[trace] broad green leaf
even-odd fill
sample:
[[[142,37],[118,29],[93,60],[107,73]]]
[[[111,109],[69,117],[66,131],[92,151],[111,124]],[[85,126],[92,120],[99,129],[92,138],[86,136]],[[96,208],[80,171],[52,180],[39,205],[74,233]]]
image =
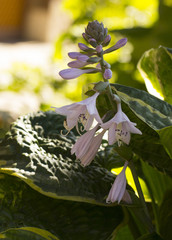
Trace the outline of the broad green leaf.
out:
[[[71,155],[71,148],[76,139],[72,131],[67,137],[60,134],[63,129],[64,131],[63,123],[64,117],[60,116],[53,112],[49,112],[43,113],[41,112],[34,115],[30,114],[19,118],[11,127],[11,129],[6,136],[1,146],[7,149],[11,155],[8,155],[1,153],[1,165],[0,172],[7,173],[19,177],[33,188],[39,192],[53,198],[85,202],[106,205],[106,198],[108,194],[115,177],[112,173],[95,161],[87,167],[82,167],[74,155]],[[138,200],[131,188],[127,187],[133,200],[133,204],[138,202]]]
[[[172,104],[172,85],[171,81],[172,77],[172,54],[169,50],[168,48],[161,46],[159,48],[155,49],[151,49],[145,52],[141,58],[138,64],[138,68],[144,79],[147,88],[150,93]]]
[[[172,190],[170,191],[168,191],[165,195],[162,203],[160,207],[159,220],[160,229],[160,233],[161,233],[164,239],[165,240],[167,240],[172,239],[172,229],[171,225],[172,221]]]
[[[159,205],[161,204],[164,197],[164,194],[171,189],[172,189],[172,179],[168,176],[158,171],[156,170],[158,169],[153,168],[145,162],[141,161],[141,167],[143,171],[142,174],[141,171],[139,172],[140,174],[141,172],[140,176],[145,181],[149,190],[150,193],[151,191],[151,197],[152,195],[154,199],[157,204]]]
[[[48,231],[36,228],[28,227],[24,227],[22,228],[15,228],[9,229],[4,232],[1,232],[0,235],[0,239],[13,240],[21,240],[19,239],[28,240],[58,240],[60,239],[54,236],[54,235],[49,232]]]
[[[96,240],[105,240],[113,238],[117,230],[124,221],[124,213],[122,207],[120,206],[107,207],[90,204],[71,201],[67,201],[54,199],[41,194],[31,188],[18,178],[3,174],[0,174],[0,207],[1,211],[0,218],[0,232],[8,231],[6,230],[13,228],[29,227],[43,229],[38,232],[46,238],[48,234],[42,233],[46,230],[55,236],[60,240],[89,240],[87,239]],[[22,240],[25,240],[24,236]]]
[[[122,100],[122,106],[123,110],[127,115],[131,121],[137,123],[137,127],[142,131],[142,135],[138,135],[132,134],[131,141],[130,145],[133,151],[141,157],[145,161],[159,169],[159,170],[167,173],[172,177],[172,161],[170,155],[172,148],[170,138],[171,140],[170,134],[167,134],[167,128],[170,129],[171,134],[172,122],[172,105],[157,98],[144,91],[116,84],[112,84],[112,88],[115,90]]]
[[[171,141],[172,137],[172,126],[168,127],[162,129],[158,131],[159,136],[160,134],[161,141],[165,147],[166,150],[170,157],[172,158],[172,145]]]

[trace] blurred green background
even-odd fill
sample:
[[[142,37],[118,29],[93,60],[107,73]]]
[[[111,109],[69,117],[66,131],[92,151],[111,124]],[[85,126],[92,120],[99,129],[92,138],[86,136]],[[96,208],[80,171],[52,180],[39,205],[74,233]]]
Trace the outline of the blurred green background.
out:
[[[36,0],[32,1],[22,0],[7,0],[5,5],[4,0],[0,0],[0,52],[1,56],[0,65],[0,134],[1,138],[9,127],[9,124],[17,117],[22,114],[39,110],[49,110],[51,106],[59,106],[75,101],[81,100],[82,88],[84,84],[101,80],[101,74],[95,74],[83,75],[77,79],[65,81],[61,79],[58,73],[62,69],[67,68],[67,64],[70,60],[67,54],[70,51],[78,51],[77,42],[85,43],[84,39],[81,37],[88,22],[96,19],[101,22],[107,27],[112,38],[109,46],[114,45],[120,38],[127,37],[128,41],[127,45],[118,51],[108,54],[105,60],[111,64],[113,72],[113,77],[110,81],[146,90],[144,81],[137,69],[137,64],[140,58],[145,51],[151,48],[156,48],[160,45],[168,47],[172,47],[172,0],[146,0],[142,1],[134,0],[89,0],[85,1],[77,0]]]

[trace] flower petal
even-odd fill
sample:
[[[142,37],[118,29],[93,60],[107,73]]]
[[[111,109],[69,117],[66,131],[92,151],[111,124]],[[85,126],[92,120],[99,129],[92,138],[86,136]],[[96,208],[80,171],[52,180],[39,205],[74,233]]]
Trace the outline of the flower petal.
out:
[[[109,129],[108,134],[108,141],[109,145],[112,145],[117,141],[116,136],[116,128],[115,124],[116,126],[115,122],[114,125],[113,123]]]
[[[89,148],[87,152],[81,159],[81,163],[84,167],[85,166],[89,165],[94,158],[99,148],[102,141],[102,138],[105,132],[105,130],[102,131],[102,132],[97,135],[97,136],[93,138],[89,146]]]
[[[118,201],[119,204],[122,199],[124,195],[126,188],[126,180],[125,171],[128,164],[127,160],[124,165],[124,167],[122,171],[120,173],[116,178],[111,188],[108,196],[106,200],[107,203],[113,202],[111,203]]]
[[[142,135],[142,133],[139,129],[134,126],[135,125],[137,124],[130,122],[126,122],[125,125],[126,125],[126,129],[132,133],[138,134]]]
[[[84,124],[84,128],[87,132],[89,130],[92,125],[94,118],[94,116],[90,115],[86,122],[85,126]]]
[[[94,95],[86,99],[79,103],[82,104],[86,105],[87,109],[89,114],[94,116],[98,123],[102,123],[102,119],[100,117],[96,107],[96,100],[99,94],[97,91]]]
[[[75,154],[78,159],[79,159],[86,153],[90,145],[96,131],[98,127],[98,125],[96,126],[91,130],[90,130],[81,136],[77,141],[72,148],[71,153],[72,154],[76,153]]]
[[[123,201],[129,204],[132,204],[132,200],[130,196],[130,195],[126,189],[122,198],[122,202]]]

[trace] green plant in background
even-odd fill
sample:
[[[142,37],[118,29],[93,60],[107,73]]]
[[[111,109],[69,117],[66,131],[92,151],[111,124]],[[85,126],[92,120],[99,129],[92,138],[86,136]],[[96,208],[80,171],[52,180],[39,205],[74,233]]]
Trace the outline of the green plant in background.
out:
[[[0,219],[0,239],[46,239],[83,240],[94,239],[106,240],[115,239],[119,240],[128,239],[161,239],[168,240],[172,238],[171,224],[172,218],[172,178],[172,153],[171,149],[172,125],[172,111],[171,98],[169,93],[172,58],[171,49],[163,47],[152,49],[144,54],[140,60],[138,67],[148,86],[166,100],[166,102],[142,90],[118,84],[108,83],[114,74],[110,65],[103,57],[127,44],[127,38],[120,39],[115,45],[109,47],[111,38],[106,28],[96,20],[89,23],[83,36],[89,45],[78,43],[80,52],[70,52],[69,56],[73,60],[68,64],[70,68],[61,71],[60,75],[66,79],[72,79],[84,74],[91,76],[99,75],[99,81],[84,86],[85,100],[55,109],[57,113],[50,111],[22,116],[13,123],[10,130],[0,144],[0,206],[1,210]],[[117,171],[119,167],[123,167],[121,172]],[[129,167],[132,174],[128,174]]]

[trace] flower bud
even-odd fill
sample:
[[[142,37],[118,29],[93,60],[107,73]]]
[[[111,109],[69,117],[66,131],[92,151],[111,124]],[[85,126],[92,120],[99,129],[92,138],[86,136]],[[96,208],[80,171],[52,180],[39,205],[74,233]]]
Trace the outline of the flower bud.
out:
[[[97,43],[95,39],[93,38],[91,38],[87,41],[94,47],[98,46],[97,45]]]
[[[111,36],[109,35],[107,35],[102,44],[103,46],[107,46],[110,42],[111,40]]]
[[[76,61],[69,62],[68,65],[69,67],[74,68],[81,68],[87,65],[88,65],[88,63],[83,61],[76,60]]]
[[[84,54],[81,54],[76,58],[80,61],[86,61],[90,58],[88,56]]]
[[[98,44],[102,44],[102,43],[106,37],[107,35],[107,28],[104,28],[104,27],[103,23],[99,23],[96,19],[95,21],[89,22],[86,29],[85,30],[85,34],[83,36],[88,42],[90,38],[95,39],[96,43]],[[93,45],[91,46],[95,47],[98,45],[94,46]]]
[[[122,38],[124,39],[121,39],[113,46],[109,48],[104,51],[104,54],[112,52],[124,46],[127,42],[127,38]]]
[[[88,46],[82,43],[78,43],[78,47],[83,51],[88,50],[90,48]]]
[[[101,53],[102,49],[102,45],[101,44],[97,46],[96,49],[97,53]]]
[[[82,54],[78,52],[69,52],[68,55],[71,59],[78,59],[76,58]]]
[[[65,69],[59,72],[59,74],[62,78],[67,80],[76,78],[80,76],[85,73],[94,73],[99,71],[96,69],[91,68],[93,69],[81,69],[75,68],[71,68],[69,69]]]
[[[112,71],[109,69],[105,69],[105,71],[103,75],[106,80],[113,78],[112,77]]]

